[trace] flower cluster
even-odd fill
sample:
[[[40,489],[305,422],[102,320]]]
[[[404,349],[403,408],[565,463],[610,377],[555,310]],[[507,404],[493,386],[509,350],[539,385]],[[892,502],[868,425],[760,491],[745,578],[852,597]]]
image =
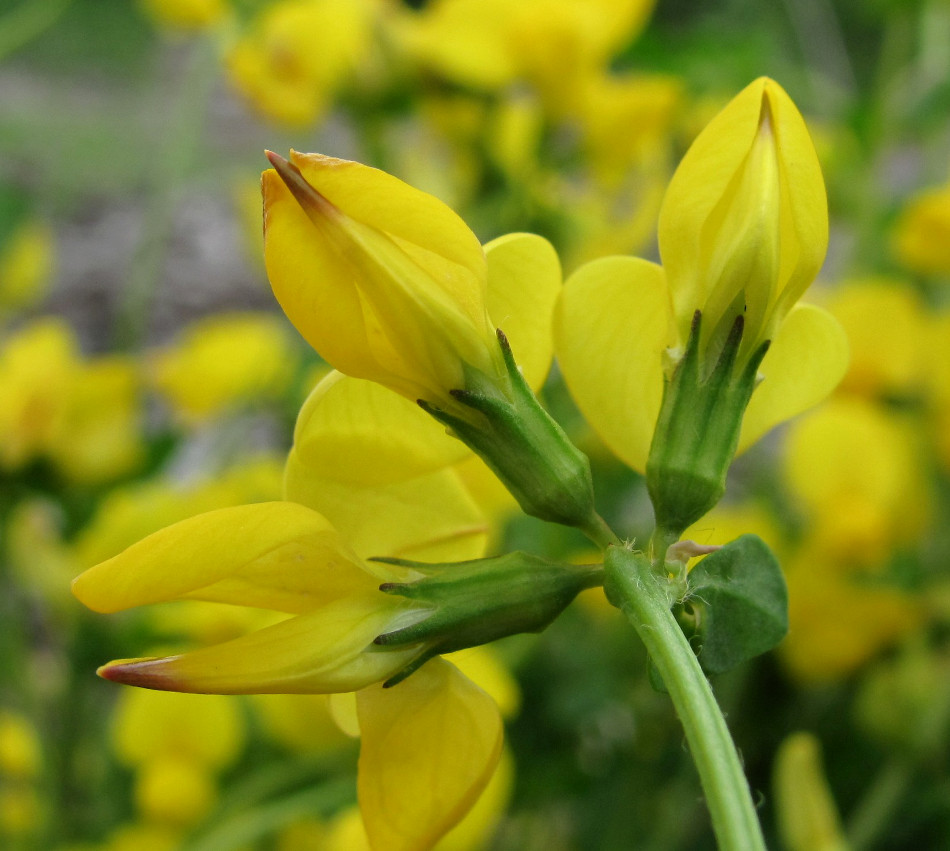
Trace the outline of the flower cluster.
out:
[[[822,263],[827,225],[822,179],[803,121],[778,84],[763,78],[742,92],[697,139],[670,184],[660,218],[661,267],[632,257],[610,257],[582,267],[561,287],[559,262],[548,241],[528,234],[512,234],[482,246],[461,219],[439,201],[376,169],[316,154],[267,155],[274,167],[263,175],[265,258],[275,296],[300,333],[336,370],[316,387],[300,412],[285,475],[283,500],[217,509],[159,530],[79,576],[73,591],[87,606],[105,613],[177,599],[250,606],[269,614],[264,625],[238,637],[180,654],[114,661],[99,670],[106,679],[149,688],[184,692],[353,694],[349,714],[361,738],[359,801],[370,845],[378,849],[429,848],[467,812],[490,780],[501,754],[501,717],[495,702],[442,655],[548,626],[582,589],[605,583],[602,565],[555,564],[521,552],[483,559],[491,511],[472,488],[473,461],[492,472],[527,514],[580,529],[602,548],[617,551],[618,538],[596,511],[589,463],[533,395],[548,373],[555,339],[565,376],[583,411],[620,457],[647,473],[662,545],[652,554],[660,570],[702,549],[676,540],[720,498],[743,421],[745,442],[826,395],[843,374],[847,351],[838,324],[819,308],[794,306]]]

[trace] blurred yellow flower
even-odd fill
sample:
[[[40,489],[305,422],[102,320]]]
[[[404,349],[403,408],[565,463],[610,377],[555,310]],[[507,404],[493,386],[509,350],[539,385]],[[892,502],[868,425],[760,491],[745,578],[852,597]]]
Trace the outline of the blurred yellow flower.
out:
[[[893,249],[899,261],[912,272],[926,276],[950,276],[950,184],[922,190],[908,202],[896,222],[893,237]]]
[[[31,780],[38,778],[42,765],[42,755],[38,732],[33,724],[25,715],[4,709],[0,714],[0,776],[8,779]]]
[[[53,271],[53,236],[49,227],[39,221],[28,219],[15,228],[0,247],[0,312],[18,309],[35,304],[45,296]]]
[[[618,51],[636,38],[653,8],[652,0],[525,0],[514,5],[503,0],[439,0],[416,12],[407,12],[397,21],[396,34],[407,54],[421,66],[464,86],[494,91],[520,80],[532,84],[553,112],[562,113],[574,105],[573,88],[589,74],[601,71]]]
[[[6,339],[0,351],[0,442],[0,468],[16,469],[40,454],[52,443],[65,415],[65,399],[74,374],[78,371],[76,343],[68,327],[57,320],[46,319],[23,328]]]
[[[370,50],[373,20],[382,7],[374,0],[278,0],[263,8],[246,33],[231,50],[227,58],[227,66],[234,84],[257,110],[269,118],[290,124],[302,125],[317,119],[328,109],[337,90],[347,77],[353,73]]]
[[[0,468],[16,469],[41,456],[49,458],[70,481],[100,483],[130,471],[141,459],[144,450],[141,435],[137,369],[134,364],[118,356],[82,360],[73,332],[58,319],[46,318],[24,327],[6,340],[0,354]]]
[[[920,626],[924,609],[917,597],[886,584],[874,584],[846,572],[819,551],[811,552],[806,545],[786,566],[789,601],[789,634],[779,646],[780,658],[793,676],[804,683],[822,684],[848,676],[880,652]]]
[[[913,541],[927,525],[931,514],[931,496],[922,460],[920,441],[909,423],[884,408],[860,398],[834,398],[791,425],[786,438],[782,469],[787,486],[805,512],[812,540],[836,562],[854,567],[878,564],[898,544]]]
[[[834,290],[826,300],[825,306],[843,326],[849,341],[851,360],[839,390],[880,398],[913,398],[922,395],[926,364],[928,360],[927,331],[930,319],[920,298],[908,284],[899,280],[884,278],[867,278],[848,281]]]
[[[120,693],[112,721],[112,743],[116,754],[123,763],[135,769],[134,797],[139,814],[147,821],[182,827],[194,824],[209,812],[217,797],[216,775],[237,759],[243,746],[245,734],[242,712],[232,699],[221,696],[197,697],[172,693],[130,689]]]
[[[176,343],[152,354],[149,363],[149,373],[155,388],[167,398],[175,410],[184,420],[194,422],[221,415],[238,407],[281,398],[288,388],[300,356],[288,335],[284,324],[277,316],[261,313],[227,313],[212,316],[192,324]]]

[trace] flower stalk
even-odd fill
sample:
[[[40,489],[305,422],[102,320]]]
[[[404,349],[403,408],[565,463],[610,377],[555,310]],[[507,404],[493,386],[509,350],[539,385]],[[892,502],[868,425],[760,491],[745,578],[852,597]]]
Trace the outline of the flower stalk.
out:
[[[675,595],[665,576],[659,574],[644,555],[622,546],[610,546],[605,555],[605,590],[610,600],[623,611],[644,643],[672,699],[683,726],[707,801],[720,851],[762,851],[766,848],[749,787],[735,746],[722,713],[693,651],[670,610]]]

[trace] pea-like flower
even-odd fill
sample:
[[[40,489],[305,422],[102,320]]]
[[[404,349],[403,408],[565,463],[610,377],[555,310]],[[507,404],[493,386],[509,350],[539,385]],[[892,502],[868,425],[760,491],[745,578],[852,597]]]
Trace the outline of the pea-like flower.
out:
[[[662,266],[632,257],[608,257],[584,265],[566,283],[554,326],[561,367],[572,394],[606,444],[634,469],[647,472],[659,524],[674,536],[715,504],[722,492],[727,467],[737,449],[745,448],[773,426],[821,400],[839,382],[847,365],[847,344],[842,330],[830,314],[814,306],[796,304],[822,264],[827,244],[827,208],[819,164],[804,121],[787,94],[773,81],[762,77],[743,90],[698,136],[672,178],[659,216],[659,244]]]
[[[475,235],[453,211],[432,197],[377,169],[321,155],[292,152],[290,162],[269,153],[274,169],[264,172],[262,183],[264,198],[265,261],[273,290],[284,311],[307,341],[333,366],[351,376],[373,380],[415,401],[421,399],[450,411],[461,407],[448,392],[468,385],[467,373],[475,372],[500,382],[506,371],[486,306],[487,268],[484,251]]]

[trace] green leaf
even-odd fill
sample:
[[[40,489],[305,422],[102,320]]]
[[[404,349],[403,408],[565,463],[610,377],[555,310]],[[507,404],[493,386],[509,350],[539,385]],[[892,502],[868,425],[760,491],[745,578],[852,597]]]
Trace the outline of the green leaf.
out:
[[[787,633],[788,627],[786,584],[776,557],[758,536],[747,534],[740,537],[703,559],[690,573],[688,597],[674,607],[674,613],[697,650],[698,659],[706,674],[721,673],[776,646]]]

